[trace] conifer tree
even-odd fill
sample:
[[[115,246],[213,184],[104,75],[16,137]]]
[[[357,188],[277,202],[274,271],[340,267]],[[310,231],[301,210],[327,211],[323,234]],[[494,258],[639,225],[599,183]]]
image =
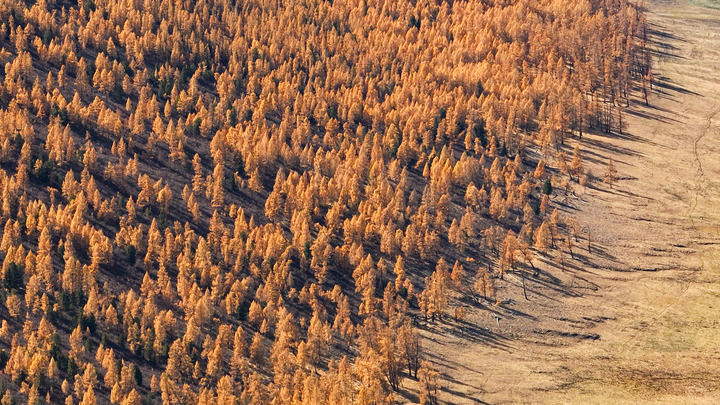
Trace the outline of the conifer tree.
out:
[[[617,170],[614,165],[614,163],[612,159],[611,158],[608,162],[604,175],[603,179],[605,183],[607,183],[610,187],[612,189],[614,184],[617,180],[618,175],[617,174]]]

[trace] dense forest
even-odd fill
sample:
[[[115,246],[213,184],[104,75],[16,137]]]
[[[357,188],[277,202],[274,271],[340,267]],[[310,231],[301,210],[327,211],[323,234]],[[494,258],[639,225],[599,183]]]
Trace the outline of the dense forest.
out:
[[[646,92],[651,79],[642,5],[630,0],[511,0],[457,1],[295,0],[82,0],[0,1],[0,218],[1,222],[0,359],[2,403],[316,404],[381,404],[395,401],[405,378],[418,379],[420,403],[437,403],[438,373],[424,355],[417,322],[444,322],[461,296],[494,303],[506,272],[532,273],[536,256],[571,250],[580,236],[577,221],[559,214],[551,196],[589,181],[576,140],[588,131],[623,132],[623,111],[633,92]],[[612,182],[612,162],[604,179]]]

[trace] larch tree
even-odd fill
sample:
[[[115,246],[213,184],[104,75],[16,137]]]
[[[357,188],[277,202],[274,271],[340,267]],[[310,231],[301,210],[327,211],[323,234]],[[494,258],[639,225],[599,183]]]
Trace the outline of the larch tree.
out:
[[[427,318],[429,315],[434,323],[436,317],[442,318],[448,303],[448,291],[450,279],[447,263],[441,258],[438,262],[435,270],[431,276],[425,278],[425,288],[420,295],[420,301],[421,309]]]
[[[220,208],[224,203],[224,169],[222,165],[218,163],[215,167],[212,178],[212,197],[211,206],[215,208]]]
[[[439,402],[439,374],[429,362],[423,361],[418,371],[418,377],[420,381],[420,404],[425,405],[437,405]]]
[[[603,178],[604,182],[608,184],[612,190],[614,184],[618,179],[618,173],[616,168],[612,159],[609,159],[608,163],[605,170]]]
[[[576,144],[571,161],[569,165],[569,171],[572,178],[574,176],[578,181],[583,173],[583,163],[581,154],[579,144]]]
[[[462,284],[464,276],[464,269],[462,265],[456,260],[451,273],[450,276],[454,286],[454,288],[459,290],[462,288]]]
[[[534,237],[534,245],[537,250],[543,253],[546,253],[550,247],[552,243],[552,235],[550,229],[550,225],[545,221],[536,229]]]

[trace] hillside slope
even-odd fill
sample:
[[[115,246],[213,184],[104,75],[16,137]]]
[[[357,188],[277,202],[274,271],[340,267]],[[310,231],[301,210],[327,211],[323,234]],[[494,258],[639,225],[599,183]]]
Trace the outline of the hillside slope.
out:
[[[630,0],[403,1],[67,0],[0,0],[0,129],[0,276],[0,389],[4,401],[69,403],[386,403],[405,400],[434,403],[437,399],[442,353],[431,340],[469,337],[492,347],[508,347],[514,338],[538,329],[538,340],[550,343],[563,334],[543,317],[549,311],[569,311],[579,290],[597,287],[566,270],[576,260],[591,260],[580,248],[598,232],[583,232],[570,205],[580,190],[624,180],[615,173],[589,175],[585,166],[593,160],[576,141],[602,133],[623,138],[628,116],[624,109],[638,93],[647,94],[651,76],[647,25],[642,7]]]
[[[567,209],[575,212],[582,227],[591,234],[591,252],[583,243],[583,260],[569,259],[565,271],[547,266],[543,268],[567,279],[566,285],[578,294],[571,298],[555,294],[550,301],[541,295],[549,291],[532,282],[531,300],[545,304],[543,310],[528,311],[534,326],[527,328],[527,316],[505,312],[499,328],[493,319],[479,312],[471,322],[482,324],[493,333],[496,344],[465,338],[449,339],[430,334],[441,344],[434,346],[444,370],[446,390],[442,398],[449,403],[622,403],[715,404],[720,397],[720,351],[716,345],[720,296],[720,182],[720,161],[716,158],[720,147],[720,73],[716,64],[720,53],[720,13],[706,2],[670,1],[649,1],[648,16],[654,60],[654,87],[646,107],[643,98],[634,101],[624,136],[588,135],[581,141],[589,171],[599,175],[605,171],[608,159],[614,160],[620,180],[611,188],[598,182],[567,202]],[[513,308],[523,310],[521,302]]]

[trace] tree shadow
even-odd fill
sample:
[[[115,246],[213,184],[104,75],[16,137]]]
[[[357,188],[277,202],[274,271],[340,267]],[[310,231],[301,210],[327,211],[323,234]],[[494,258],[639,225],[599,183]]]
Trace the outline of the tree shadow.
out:
[[[395,392],[411,403],[418,403],[420,400],[419,396],[416,393],[404,388],[401,386],[398,391]]]
[[[464,369],[468,372],[482,374],[479,370],[472,369],[456,362],[450,361],[444,357],[440,357],[439,355],[429,354],[428,356],[435,365],[441,365],[444,370],[456,370],[460,368]],[[484,389],[459,380],[447,372],[443,371],[439,373],[442,380],[457,385],[467,387],[480,394],[488,392]],[[460,397],[472,401],[477,404],[487,404],[487,403],[465,392],[452,389],[441,383],[439,389],[439,390],[457,397]]]
[[[444,387],[440,387],[440,390],[447,393],[451,394],[455,396],[464,398],[473,401],[474,404],[490,404],[486,402],[476,398],[469,396],[469,395],[459,391],[453,390],[447,387],[443,386]],[[482,392],[486,392],[483,389]],[[458,383],[460,382],[452,381]],[[472,386],[471,386],[473,388],[477,388]],[[445,376],[443,373],[443,377]],[[466,385],[468,384],[464,384],[462,385]]]
[[[653,82],[654,90],[663,93],[667,93],[663,91],[656,90],[658,87],[665,90],[684,94],[698,96],[703,97],[703,95],[694,91],[692,91],[678,85],[672,83],[672,80],[664,76],[656,77]]]
[[[678,54],[680,48],[670,43],[673,41],[688,43],[688,41],[670,32],[662,25],[655,23],[648,23],[649,28],[647,31],[647,41],[650,46],[648,48],[651,55],[656,58],[660,58],[687,59],[686,57]]]
[[[463,320],[455,320],[450,317],[446,317],[443,321],[439,321],[435,323],[422,322],[417,325],[418,329],[445,336],[450,335],[461,338],[474,343],[481,343],[493,348],[509,352],[512,347],[509,344],[509,339],[498,333],[493,332],[489,329]],[[489,309],[492,313],[504,315],[504,314],[483,306],[481,308]],[[440,342],[435,341],[436,343],[441,344]]]
[[[583,138],[582,143],[589,145],[601,150],[612,152],[619,155],[632,156],[637,156],[642,157],[644,154],[635,150],[626,147],[615,145],[601,139],[601,136],[597,135],[592,138],[588,137]],[[583,151],[585,155],[589,154],[601,158],[606,162],[607,161],[607,157],[587,149]],[[640,142],[645,142],[642,138],[636,137],[631,141]],[[592,161],[592,157],[588,158]],[[619,161],[616,158],[615,161]]]
[[[666,124],[677,123],[682,123],[678,119],[671,118],[661,114],[651,112],[646,110],[642,111],[637,109],[631,108],[625,111],[630,115],[641,118],[649,120],[656,121]],[[657,83],[655,86],[657,87]]]

